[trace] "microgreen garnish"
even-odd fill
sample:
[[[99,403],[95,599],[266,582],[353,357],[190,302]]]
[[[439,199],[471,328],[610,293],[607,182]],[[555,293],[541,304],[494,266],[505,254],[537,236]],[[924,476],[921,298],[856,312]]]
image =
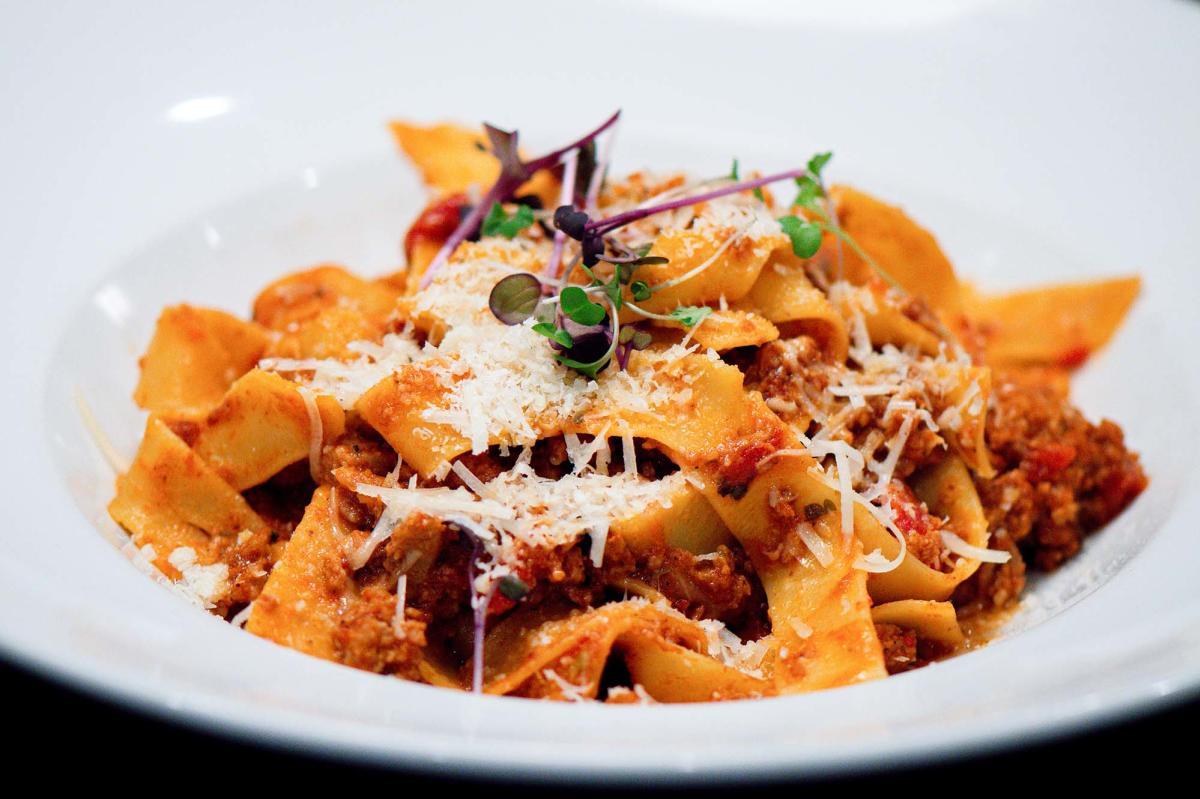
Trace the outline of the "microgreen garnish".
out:
[[[810,211],[820,212],[819,200],[824,197],[824,192],[819,183],[810,176],[806,175],[797,179],[798,193],[792,204]]]
[[[667,289],[692,276],[692,272],[652,287],[645,281],[633,279],[637,267],[669,263],[665,257],[650,255],[652,244],[633,248],[608,235],[621,227],[651,215],[805,175],[804,170],[792,170],[648,207],[639,208],[604,219],[593,220],[590,214],[570,203],[559,206],[553,216],[557,242],[559,233],[579,242],[580,254],[563,275],[557,304],[561,315],[554,323],[537,312],[554,301],[531,302],[532,286],[525,277],[519,293],[515,285],[492,303],[492,311],[503,321],[538,316],[534,331],[548,338],[560,364],[593,378],[615,358],[623,370],[632,351],[650,345],[650,333],[639,329],[627,334],[617,319],[622,308],[628,308],[643,318],[680,323],[690,330],[712,313],[710,306],[682,306],[667,314],[653,313],[632,303],[648,300],[656,290]],[[572,268],[578,265],[590,281],[586,287],[567,283]],[[734,233],[699,269],[707,268],[741,235]],[[612,265],[611,277],[603,279],[592,269],[602,261]],[[593,295],[605,297],[609,303],[609,311],[591,299]]]
[[[612,327],[607,318],[594,325],[583,325],[568,318],[563,320],[563,330],[573,339],[570,348],[562,348],[562,357],[572,361],[596,365],[596,372],[603,368],[605,358],[613,343]]]
[[[537,277],[528,273],[516,273],[504,277],[494,285],[489,295],[489,308],[497,319],[508,325],[520,324],[534,315],[542,295],[541,283]]]
[[[464,241],[472,237],[479,229],[485,216],[494,204],[506,201],[531,177],[538,171],[556,166],[566,154],[586,145],[614,124],[620,116],[619,110],[597,128],[569,145],[527,162],[520,160],[517,132],[504,130],[485,124],[485,131],[491,144],[493,153],[500,162],[501,170],[496,181],[446,241],[426,270],[420,283],[420,288],[426,288],[457,247]]]
[[[505,597],[513,601],[518,601],[525,597],[529,593],[530,589],[528,585],[516,575],[508,574],[499,579],[498,586],[499,593]]]
[[[564,349],[569,349],[573,347],[575,342],[571,335],[566,331],[556,327],[553,323],[547,322],[541,322],[532,326],[532,330],[550,339],[550,340]]]
[[[502,236],[511,240],[524,230],[533,224],[535,220],[532,209],[528,206],[523,204],[518,206],[516,211],[510,216],[503,208],[499,202],[493,204],[490,210],[481,225],[481,235],[486,236]]]
[[[561,291],[559,302],[563,314],[578,324],[588,326],[595,325],[601,322],[605,316],[605,311],[603,307],[589,300],[585,290],[577,286],[568,286]]]
[[[601,126],[565,148],[529,162],[520,161],[516,133],[485,125],[492,152],[501,163],[501,176],[442,249],[422,280],[422,288],[457,245],[481,228],[484,234],[514,237],[537,218],[530,207],[519,207],[510,217],[501,206],[532,173],[563,163],[561,203],[553,215],[554,248],[543,279],[524,273],[507,276],[494,287],[488,302],[493,314],[505,324],[519,324],[534,318],[533,331],[547,338],[558,362],[593,379],[615,359],[623,370],[632,350],[650,346],[652,336],[636,324],[621,326],[618,316],[625,307],[644,319],[678,323],[691,330],[714,311],[706,305],[678,307],[664,315],[637,306],[657,292],[685,282],[713,264],[745,231],[733,233],[704,263],[675,278],[652,285],[633,278],[639,266],[668,263],[666,258],[650,255],[652,244],[633,248],[611,235],[617,229],[650,216],[750,190],[765,203],[762,187],[784,180],[795,180],[798,192],[793,205],[804,213],[781,216],[778,221],[796,256],[809,259],[819,251],[825,231],[831,233],[839,245],[848,245],[892,285],[896,284],[839,226],[821,174],[833,156],[831,152],[813,154],[804,167],[748,180],[741,180],[739,159],[732,159],[728,185],[650,206],[642,206],[605,218],[592,218],[609,153],[597,163],[594,139],[615,123],[619,112]],[[578,242],[579,253],[569,263],[563,276],[558,275],[566,238]],[[576,265],[587,275],[586,286],[568,282]],[[610,276],[604,278],[593,269],[603,261],[611,266]],[[551,280],[561,286],[557,298],[545,295]],[[586,185],[587,193],[581,209],[578,202]],[[608,300],[607,309],[592,298]]]
[[[620,344],[629,344],[635,349],[643,349],[652,343],[652,335],[633,325],[629,325],[621,328],[618,339]]]
[[[584,212],[572,207],[564,206],[555,211],[556,226],[570,237],[580,242],[584,266],[592,267],[599,261],[611,242],[605,239],[609,234],[624,226],[656,214],[698,204],[743,191],[756,189],[778,181],[797,178],[805,174],[805,170],[797,169],[745,181],[737,182],[700,194],[668,201],[657,205],[635,208],[605,219],[593,220]],[[565,227],[558,224],[561,219]]]
[[[828,232],[834,236],[839,246],[839,280],[841,271],[840,262],[842,243],[849,247],[882,279],[893,288],[903,290],[899,283],[880,265],[838,224],[837,215],[825,186],[822,172],[833,156],[832,151],[814,154],[807,162],[807,173],[794,179],[799,189],[793,205],[804,209],[808,218],[804,220],[794,216],[783,217],[779,221],[792,242],[794,253],[801,257],[813,257],[820,247],[822,232]],[[943,329],[943,335],[951,337],[948,331]]]
[[[578,210],[572,205],[563,205],[556,209],[554,216],[555,227],[573,239],[581,240],[586,232],[586,226],[589,220],[589,216],[586,212]]]
[[[778,219],[779,224],[790,240],[794,254],[803,258],[810,258],[819,250],[822,239],[822,228],[820,224],[789,215]]]
[[[596,145],[595,140],[593,139],[578,149],[578,156],[575,177],[572,188],[572,202],[577,198],[586,198],[598,167]]]
[[[818,153],[811,157],[807,163],[808,172],[820,180],[824,166],[831,160],[834,153],[828,152]]]
[[[681,323],[687,328],[692,328],[712,313],[712,308],[707,306],[681,306],[673,310],[669,315],[670,318]]]

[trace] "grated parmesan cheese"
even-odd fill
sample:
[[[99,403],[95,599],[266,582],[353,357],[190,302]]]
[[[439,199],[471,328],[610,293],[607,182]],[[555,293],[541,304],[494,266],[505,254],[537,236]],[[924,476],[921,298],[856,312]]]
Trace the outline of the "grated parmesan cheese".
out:
[[[949,551],[962,557],[989,563],[1001,564],[1006,563],[1011,559],[1011,553],[1007,551],[989,549],[972,545],[951,531],[942,529],[940,533],[943,543]]]
[[[422,512],[449,522],[469,525],[495,563],[510,568],[517,563],[517,544],[545,548],[574,544],[585,532],[592,536],[591,558],[598,566],[602,561],[606,538],[612,522],[641,514],[654,505],[670,507],[670,498],[687,480],[680,471],[656,482],[625,473],[610,475],[598,473],[569,474],[557,480],[537,476],[527,461],[519,459],[512,469],[479,486],[478,492],[462,488],[392,488],[366,484],[357,485],[358,494],[383,500],[385,508],[379,524],[350,560],[353,568],[361,568],[378,545],[389,537],[396,524],[414,512]]]
[[[168,562],[182,574],[177,584],[206,608],[212,609],[219,600],[227,594],[230,588],[228,581],[229,567],[223,563],[204,565],[198,564],[195,550],[190,547],[178,547],[172,551],[168,557]]]

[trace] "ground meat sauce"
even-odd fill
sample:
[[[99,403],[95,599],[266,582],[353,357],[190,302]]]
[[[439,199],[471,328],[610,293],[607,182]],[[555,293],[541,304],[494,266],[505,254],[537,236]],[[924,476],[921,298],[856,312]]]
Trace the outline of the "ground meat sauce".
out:
[[[1062,374],[1042,369],[994,373],[993,401],[986,428],[987,441],[999,474],[989,479],[975,479],[989,523],[993,548],[1007,549],[1015,555],[1008,564],[985,565],[955,593],[954,602],[964,609],[984,610],[1003,607],[1015,601],[1024,583],[1024,560],[1039,570],[1053,570],[1079,551],[1084,536],[1111,521],[1144,489],[1148,482],[1137,456],[1126,447],[1120,427],[1107,419],[1093,425],[1068,401]]]
[[[765,593],[744,551],[735,543],[702,557],[669,545],[635,555],[618,535],[607,539],[603,565],[597,568],[590,559],[591,541],[585,536],[575,544],[551,549],[524,547],[517,554],[518,576],[529,592],[518,601],[496,592],[488,604],[488,617],[494,621],[517,608],[564,600],[582,610],[622,598],[632,583],[647,585],[683,614],[694,619],[719,619],[745,638],[758,638],[769,632]],[[434,642],[467,663],[473,643],[462,635],[473,612],[468,578],[475,549],[470,536],[425,514],[412,514],[355,575],[369,604],[344,618],[338,632],[339,657],[348,664],[384,673],[401,673],[413,642]],[[395,464],[377,456],[371,440],[345,437],[333,447],[339,455],[329,457],[331,467],[344,469],[339,475],[381,476]],[[406,605],[410,620],[420,620],[419,632],[400,642],[389,630],[395,607],[395,586],[405,560],[415,548],[428,553],[414,564],[409,563]],[[573,470],[564,440],[560,437],[542,440],[532,448],[530,464],[541,477],[559,478]],[[484,483],[511,468],[519,453],[494,447],[485,453],[462,455],[458,460]],[[350,489],[337,492],[338,523],[362,531],[373,528],[381,508],[359,500]],[[659,451],[640,440],[635,441],[639,474],[649,479],[661,479],[679,468]],[[621,441],[612,439],[610,473],[623,470]],[[448,486],[464,485],[452,472],[445,481]]]
[[[807,410],[817,405],[834,378],[830,366],[825,360],[823,352],[815,340],[807,335],[791,339],[781,339],[764,345],[745,367],[747,388],[760,391],[767,403],[781,418],[790,423],[802,422],[811,416]],[[903,423],[901,415],[896,413],[884,421],[889,397],[872,396],[866,398],[866,406],[848,415],[836,437],[858,448],[866,444],[871,435],[884,440],[892,438]],[[921,467],[937,461],[944,455],[945,447],[942,438],[924,425],[917,425],[911,430],[893,474],[898,480],[904,480]],[[912,398],[918,408],[930,411],[928,400],[915,394]]]
[[[366,588],[340,619],[333,636],[336,657],[347,665],[381,674],[394,674],[410,680],[420,680],[418,668],[425,643],[426,616],[419,611],[408,608],[404,622],[395,626],[396,596],[378,588]]]
[[[883,652],[885,666],[888,673],[893,674],[917,667],[917,634],[913,630],[893,624],[881,623],[875,625],[876,632],[879,638]]]
[[[947,656],[952,653],[942,644],[919,636],[915,630],[894,624],[881,623],[874,625],[883,651],[885,667],[889,675],[922,667]]]
[[[1079,551],[1083,537],[1112,520],[1145,488],[1147,481],[1136,455],[1126,448],[1121,429],[1108,419],[1092,425],[1068,400],[1066,372],[1044,370],[994,371],[992,399],[986,423],[986,437],[997,473],[993,478],[975,480],[991,533],[989,547],[1012,553],[1006,564],[983,563],[972,577],[959,586],[952,599],[963,617],[1013,606],[1025,585],[1026,563],[1037,570],[1052,570]],[[745,372],[746,387],[761,392],[768,405],[786,421],[806,425],[834,377],[816,341],[806,335],[774,341],[754,351],[737,352],[729,359]],[[889,499],[911,555],[932,568],[946,571],[953,565],[938,534],[942,524],[914,496],[904,481],[917,471],[943,458],[947,450],[941,437],[922,424],[912,429],[894,473]],[[856,448],[893,437],[901,421],[898,414],[884,422],[887,397],[867,397],[866,406],[850,414],[838,435]],[[923,646],[930,657],[936,647],[893,625],[878,625],[889,672],[909,669],[930,660],[916,651]],[[937,322],[922,303],[903,305],[905,315],[932,330]],[[917,407],[932,410],[918,395]]]

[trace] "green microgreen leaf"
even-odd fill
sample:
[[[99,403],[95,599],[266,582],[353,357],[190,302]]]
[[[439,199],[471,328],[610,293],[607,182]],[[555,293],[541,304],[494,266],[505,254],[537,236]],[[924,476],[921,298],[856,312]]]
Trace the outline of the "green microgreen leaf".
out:
[[[634,301],[644,301],[650,299],[651,295],[650,287],[643,281],[634,281],[630,287]]]
[[[824,192],[818,182],[807,174],[796,179],[799,191],[792,205],[820,213],[819,199],[824,196]]]
[[[730,173],[730,179],[734,181],[740,181],[739,172],[739,162],[737,158],[733,158],[732,165]]]
[[[533,325],[532,330],[550,339],[561,346],[568,349],[574,345],[574,341],[570,334],[566,331],[558,328],[552,323],[543,322]]]
[[[609,354],[602,358],[590,363],[581,363],[563,355],[556,355],[556,360],[562,365],[579,372],[591,378],[595,379],[600,371],[608,362],[612,358]]]
[[[822,238],[822,227],[816,223],[801,219],[795,216],[785,216],[778,219],[783,231],[791,240],[793,251],[798,257],[809,258],[816,254],[820,247]]]
[[[810,158],[807,164],[807,171],[817,179],[821,178],[821,173],[826,164],[832,159],[833,152],[823,152],[816,154]]]
[[[541,284],[537,277],[528,273],[516,273],[505,277],[494,285],[489,296],[489,307],[496,318],[508,325],[520,324],[534,314],[538,307],[541,296]]]
[[[681,322],[685,327],[690,328],[698,324],[705,318],[712,313],[712,308],[707,306],[682,306],[673,310],[669,315],[673,320]]]
[[[563,313],[577,323],[586,326],[596,325],[605,318],[605,308],[591,301],[584,290],[577,286],[570,286],[563,289],[560,295],[560,307]]]
[[[622,283],[620,280],[620,269],[618,268],[612,280],[608,283],[604,285],[604,291],[613,304],[615,310],[619,311],[623,304],[622,291]]]
[[[499,203],[494,203],[482,223],[481,232],[482,236],[502,236],[508,239],[512,239],[522,231],[532,225],[535,221],[532,209],[525,205],[519,205],[514,213],[510,216]]]

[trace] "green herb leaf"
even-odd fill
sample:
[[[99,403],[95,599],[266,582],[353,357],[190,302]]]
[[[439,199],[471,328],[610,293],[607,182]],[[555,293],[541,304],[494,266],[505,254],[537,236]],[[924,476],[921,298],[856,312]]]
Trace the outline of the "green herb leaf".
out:
[[[732,162],[732,166],[730,174],[730,179],[734,181],[740,181],[739,172],[739,162],[737,158],[734,158]]]
[[[603,307],[590,301],[585,291],[577,286],[570,286],[563,289],[560,295],[560,307],[563,313],[577,323],[586,326],[596,325],[602,321],[606,315]]]
[[[633,299],[638,302],[648,300],[651,296],[651,290],[647,283],[643,281],[634,281],[630,287]]]
[[[574,341],[570,334],[566,331],[558,328],[551,323],[544,322],[533,325],[532,330],[550,339],[565,348],[569,348],[574,345]]]
[[[481,236],[502,236],[510,240],[535,222],[532,209],[525,205],[519,205],[513,215],[509,215],[499,203],[494,203],[483,221],[481,228]]]
[[[795,179],[799,190],[792,205],[820,212],[818,200],[825,195],[818,182],[808,175]]]
[[[761,187],[756,187],[752,192],[755,197],[761,202],[765,203],[766,199]]]
[[[505,597],[514,601],[518,601],[526,596],[530,591],[529,587],[525,582],[515,575],[510,574],[500,578],[498,585],[498,590]]]
[[[833,152],[823,152],[816,154],[810,158],[807,164],[807,169],[810,174],[819,179],[822,171],[826,164],[830,161],[833,156]]]
[[[639,350],[645,349],[647,347],[652,343],[653,339],[652,335],[646,331],[636,330],[632,338],[631,342],[634,349]]]
[[[673,310],[669,315],[673,319],[682,323],[685,327],[690,328],[698,324],[705,318],[712,313],[712,308],[707,306],[682,306]]]
[[[591,378],[595,379],[599,372],[608,362],[611,358],[611,355],[607,355],[597,361],[589,363],[582,363],[569,358],[563,355],[555,355],[556,359],[560,364],[579,372]]]
[[[778,219],[783,231],[791,240],[793,251],[798,257],[809,258],[816,254],[820,247],[822,238],[822,230],[818,224],[801,219],[795,216],[785,216]]]
[[[528,273],[516,273],[505,277],[494,285],[489,296],[489,307],[495,317],[507,325],[514,325],[522,323],[535,313],[541,298],[541,284],[537,277]]]
[[[619,311],[624,304],[622,294],[622,282],[620,279],[620,269],[619,266],[611,281],[604,285],[604,291],[611,301],[615,309]]]

